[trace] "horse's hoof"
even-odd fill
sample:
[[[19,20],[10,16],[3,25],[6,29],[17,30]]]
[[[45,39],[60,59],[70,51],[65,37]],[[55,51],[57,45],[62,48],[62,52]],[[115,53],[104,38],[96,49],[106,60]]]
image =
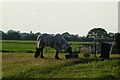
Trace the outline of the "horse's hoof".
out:
[[[59,57],[55,57],[55,59],[59,59]]]
[[[34,55],[34,58],[38,58],[38,56]]]
[[[41,56],[41,58],[44,58],[44,56]]]

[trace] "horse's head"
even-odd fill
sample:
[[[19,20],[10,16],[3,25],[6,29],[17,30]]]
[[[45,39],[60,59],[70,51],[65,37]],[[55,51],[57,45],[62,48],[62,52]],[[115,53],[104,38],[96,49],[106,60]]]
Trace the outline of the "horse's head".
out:
[[[67,50],[68,53],[72,53],[72,48],[70,47],[68,47]]]
[[[36,48],[36,52],[35,53],[34,58],[38,58],[38,57],[40,54],[40,48]]]

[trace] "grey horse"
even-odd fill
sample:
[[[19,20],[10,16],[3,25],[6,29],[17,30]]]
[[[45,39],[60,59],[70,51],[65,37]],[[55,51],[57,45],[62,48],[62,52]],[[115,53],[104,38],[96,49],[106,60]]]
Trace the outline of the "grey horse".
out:
[[[40,58],[44,58],[43,54],[43,50],[45,46],[48,47],[54,48],[56,51],[55,58],[58,59],[59,59],[59,58],[58,54],[60,50],[65,50],[69,53],[72,53],[72,48],[71,47],[62,35],[58,34],[54,35],[48,34],[40,34],[37,38],[37,44],[36,51],[34,57],[37,58],[39,57],[39,55],[42,57]],[[41,53],[41,56],[40,54]]]

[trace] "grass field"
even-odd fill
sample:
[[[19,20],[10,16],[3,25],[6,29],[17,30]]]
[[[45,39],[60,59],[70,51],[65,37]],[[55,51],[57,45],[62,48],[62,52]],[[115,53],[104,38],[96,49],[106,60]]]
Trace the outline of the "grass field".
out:
[[[3,52],[21,52],[30,53],[34,53],[36,48],[36,42],[35,41],[31,41],[17,40],[19,41],[15,40],[2,40],[4,41],[0,41],[1,43],[0,44],[2,44],[2,48]],[[77,48],[83,44],[94,44],[91,42],[68,42],[73,45],[71,45],[73,49],[73,51],[78,51],[79,48]],[[52,47],[51,49],[50,47],[49,52],[54,53],[55,51]],[[46,49],[46,47],[44,50],[45,53]]]
[[[116,79],[120,78],[119,76],[120,72],[120,55],[116,54],[112,54],[110,57],[112,58],[110,59],[104,59],[98,58],[99,54],[97,54],[97,58],[93,58],[95,57],[91,54],[92,55],[88,58],[83,57],[83,53],[79,54],[79,58],[77,59],[65,59],[64,55],[66,54],[64,53],[62,53],[59,55],[61,59],[60,60],[56,60],[54,57],[55,53],[50,52],[49,51],[50,55],[47,53],[43,54],[45,55],[45,59],[38,58],[34,58],[34,53],[25,52],[28,50],[35,52],[35,45],[36,47],[35,41],[4,41],[2,42],[3,44],[2,49],[6,50],[10,50],[14,52],[10,52],[0,53],[1,55],[2,53],[2,74],[3,78],[95,78],[100,79],[98,78],[112,79]],[[73,42],[72,43],[74,47],[79,46],[79,44],[86,44],[85,43]],[[91,44],[90,42],[89,44]],[[76,46],[75,45],[76,43]]]
[[[35,52],[35,50],[36,46],[35,41],[23,41],[17,40],[19,41],[15,40],[5,40],[1,41],[2,43],[1,42],[2,46],[2,50],[5,52]]]
[[[2,73],[3,78],[116,78],[120,78],[118,74],[120,74],[120,60],[118,59],[114,59],[106,60],[97,58],[95,59],[91,57],[92,58],[83,58],[82,55],[77,59],[71,59],[67,60],[65,59],[63,54],[60,54],[60,56],[61,60],[58,60],[54,59],[52,52],[50,58],[48,58],[48,54],[45,54],[46,59],[36,58],[38,59],[33,58],[33,54],[31,53],[14,53],[3,53],[2,59],[3,59],[2,69],[3,73],[3,75]]]

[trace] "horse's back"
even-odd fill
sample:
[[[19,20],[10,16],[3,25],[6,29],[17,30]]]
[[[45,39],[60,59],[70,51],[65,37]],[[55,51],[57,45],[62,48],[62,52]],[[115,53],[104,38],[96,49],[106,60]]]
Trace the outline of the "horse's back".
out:
[[[49,34],[40,34],[37,39],[38,43],[39,41],[40,46],[44,44],[44,46],[48,46],[53,47],[52,43],[53,45],[53,40],[54,36]]]
[[[58,34],[56,34],[54,40],[54,47],[56,50],[60,50],[67,49],[69,46],[70,48],[70,46],[66,40],[62,35]]]
[[[40,47],[43,46],[48,46],[56,49],[57,50],[62,50],[68,48],[70,46],[63,36],[59,34],[54,35],[56,36],[49,34],[40,34],[37,39],[38,43]]]

